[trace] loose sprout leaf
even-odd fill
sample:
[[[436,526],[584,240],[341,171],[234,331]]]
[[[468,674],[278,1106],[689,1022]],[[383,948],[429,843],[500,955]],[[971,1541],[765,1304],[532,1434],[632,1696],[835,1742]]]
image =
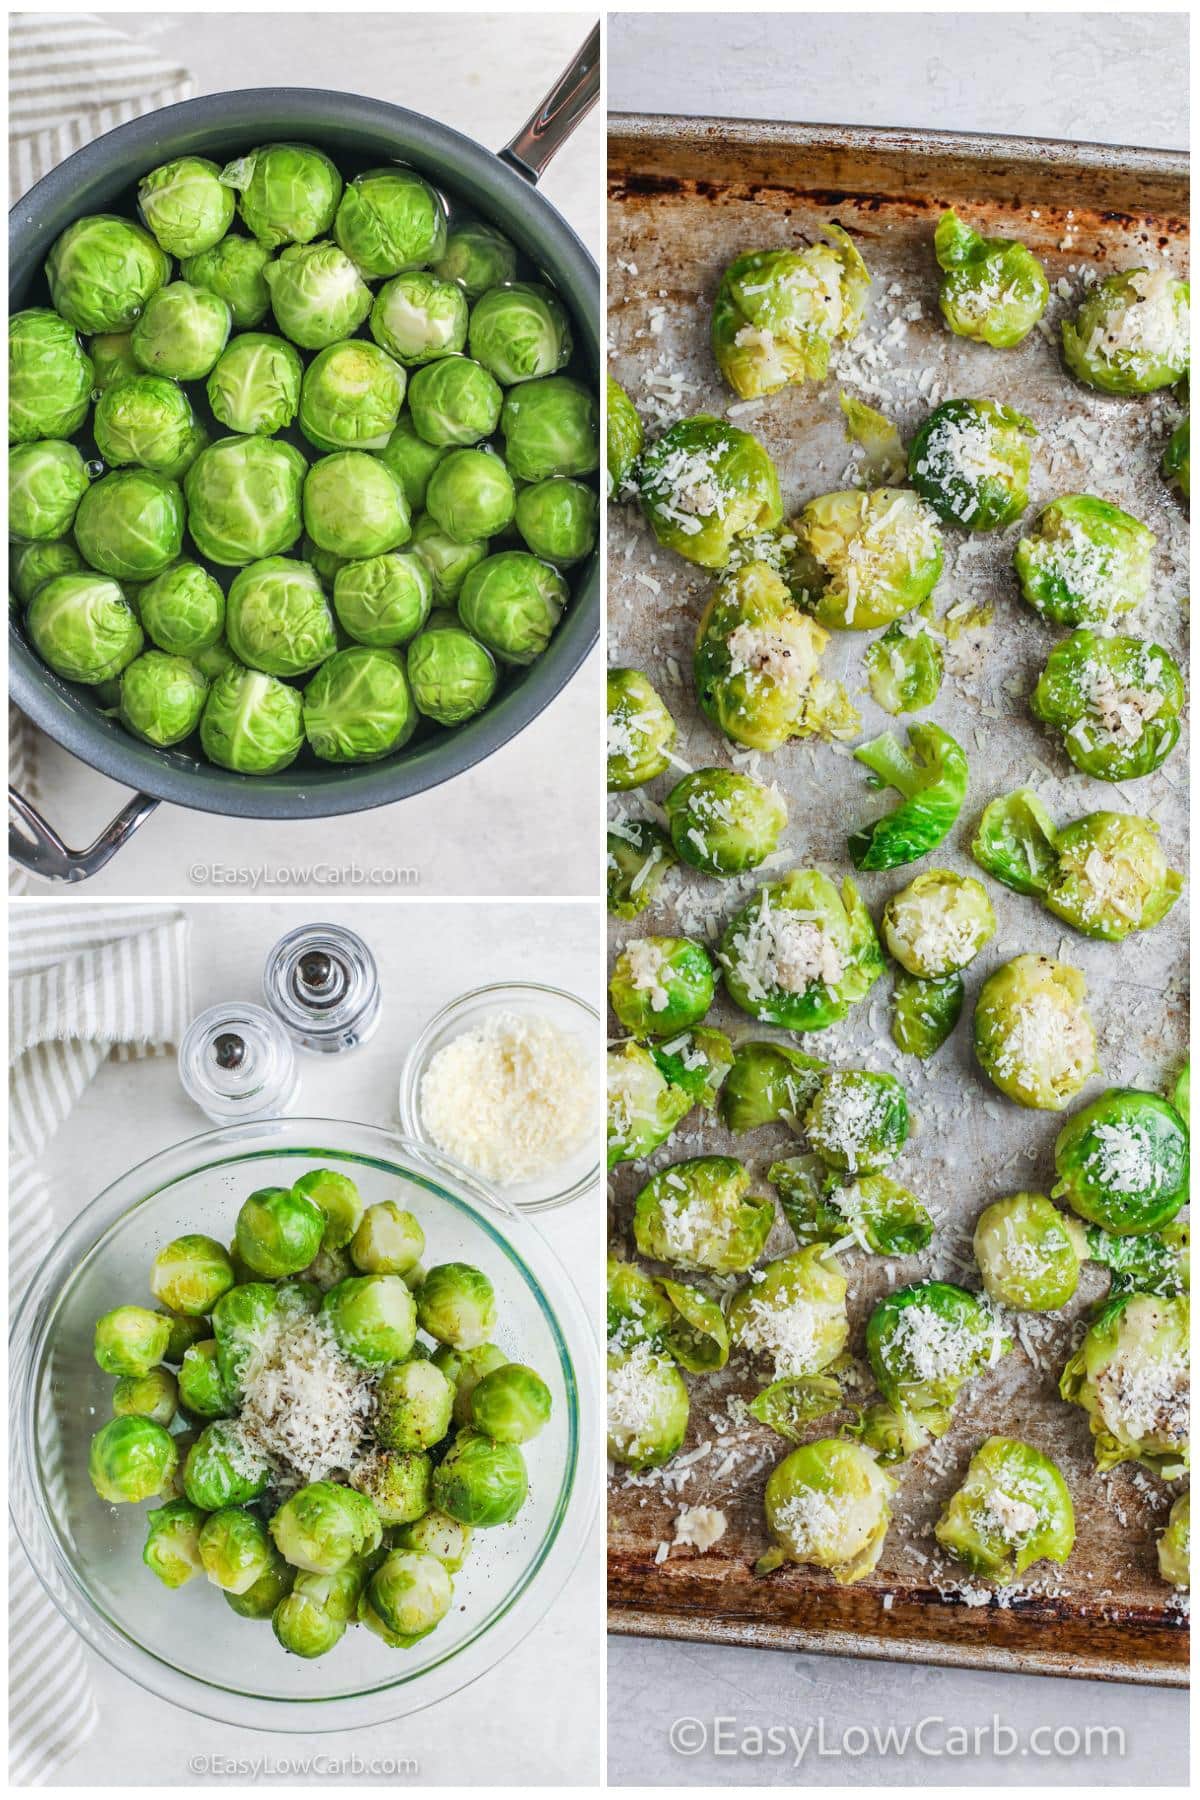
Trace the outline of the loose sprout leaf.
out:
[[[842,1403],[842,1391],[838,1379],[827,1375],[784,1378],[772,1383],[747,1404],[747,1410],[755,1419],[771,1428],[788,1441],[797,1444],[803,1440],[802,1427],[836,1410]]]
[[[885,870],[917,860],[942,842],[955,823],[966,794],[968,778],[967,758],[958,743],[943,729],[931,723],[911,726],[908,731],[910,749],[906,752],[889,732],[855,749],[854,757],[874,773],[877,787],[890,786],[902,795],[901,805],[873,825],[855,832],[848,841],[852,861],[859,870]]]
[[[893,990],[891,1035],[899,1050],[926,1060],[933,1056],[953,1031],[961,1014],[964,1001],[964,982],[959,970],[937,978],[922,978],[898,969]]]
[[[674,1307],[674,1316],[663,1335],[663,1342],[678,1363],[691,1373],[703,1373],[722,1369],[728,1360],[730,1344],[729,1328],[718,1303],[694,1288],[662,1278],[659,1285]]]
[[[981,817],[970,851],[978,865],[998,880],[1018,893],[1045,895],[1058,869],[1057,830],[1049,812],[1033,790],[1024,788],[990,802]]]
[[[846,421],[846,437],[853,443],[860,445],[866,453],[864,469],[871,486],[894,486],[904,481],[907,470],[907,453],[897,428],[883,415],[855,396],[843,391],[839,395],[839,402]]]

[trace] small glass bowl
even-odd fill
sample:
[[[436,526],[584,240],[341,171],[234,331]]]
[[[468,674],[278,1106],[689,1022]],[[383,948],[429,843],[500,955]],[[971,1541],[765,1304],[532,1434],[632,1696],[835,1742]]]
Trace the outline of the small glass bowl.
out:
[[[399,1095],[400,1128],[404,1135],[442,1153],[423,1124],[420,1106],[420,1085],[434,1055],[449,1043],[498,1011],[541,1016],[577,1038],[592,1071],[596,1094],[595,1131],[561,1167],[532,1180],[503,1186],[491,1183],[507,1201],[524,1213],[545,1211],[576,1200],[600,1182],[601,1086],[602,1019],[597,1010],[575,995],[545,984],[529,983],[493,983],[464,993],[435,1014],[410,1050],[402,1070]]]

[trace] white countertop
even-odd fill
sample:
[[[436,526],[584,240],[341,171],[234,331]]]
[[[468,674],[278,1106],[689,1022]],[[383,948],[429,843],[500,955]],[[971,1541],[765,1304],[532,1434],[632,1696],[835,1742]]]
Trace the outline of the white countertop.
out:
[[[1153,1689],[657,1641],[610,1638],[608,1668],[610,1785],[975,1786],[1187,1784],[1187,1695]],[[623,13],[610,18],[608,40],[609,110],[985,131],[1180,148],[1187,146],[1187,22],[1182,14],[714,13],[703,14]],[[903,1727],[939,1717],[930,1740],[945,1743],[945,1727],[991,1727],[993,1716],[1027,1734],[1040,1724],[1079,1728],[1114,1725],[1124,1734],[1124,1750],[1052,1756],[876,1754],[837,1753],[846,1727]],[[812,1748],[797,1767],[793,1753],[754,1752],[754,1730],[814,1726],[822,1720],[827,1754]],[[704,1721],[710,1747],[690,1756],[671,1747],[670,1728],[679,1719]],[[731,1742],[749,1745],[743,1755],[711,1753],[716,1718]]]
[[[452,894],[597,892],[601,878],[600,837],[590,802],[598,775],[598,742],[580,724],[599,717],[603,659],[598,648],[568,687],[517,739],[449,784],[390,808],[309,823],[239,821],[163,805],[110,865],[87,884],[88,894],[148,895],[228,892],[191,872],[198,867],[269,869],[275,892],[311,893],[322,878],[302,874],[316,862],[352,870],[415,869],[406,891]],[[99,15],[192,71],[198,93],[257,86],[314,86],[375,96],[424,112],[497,149],[513,135],[585,39],[596,14],[586,9],[515,17],[502,14],[210,13],[123,12]],[[42,738],[37,767],[38,801],[56,830],[74,847],[89,843],[129,799],[129,792]],[[540,187],[599,259],[603,245],[602,122],[598,106],[547,171]],[[31,877],[30,892],[47,893],[46,885]]]
[[[591,1785],[600,1779],[604,1604],[600,1517],[589,1549],[543,1620],[512,1654],[465,1693],[407,1719],[368,1731],[307,1737],[244,1731],[198,1718],[147,1697],[132,1683],[89,1654],[101,1712],[101,1729],[55,1777],[56,1786],[179,1786],[202,1782],[197,1757],[300,1759],[307,1757],[413,1758],[419,1766],[416,1785],[543,1785],[564,1779]],[[602,951],[595,907],[565,904],[554,908],[554,932],[523,903],[416,904],[404,906],[324,904],[309,911],[294,904],[248,903],[192,907],[190,956],[194,1010],[231,997],[260,999],[264,958],[279,936],[308,917],[348,924],[365,938],[378,960],[385,1007],[377,1035],[358,1053],[332,1057],[301,1056],[299,1113],[394,1124],[399,1071],[408,1045],[434,1011],[464,990],[488,981],[531,978],[594,997],[602,979]],[[46,1169],[51,1190],[82,1204],[135,1161],[211,1127],[179,1088],[173,1059],[106,1063],[49,1150]],[[537,1220],[597,1318],[600,1304],[600,1194],[596,1194]],[[354,1782],[387,1785],[388,1777],[354,1776]]]

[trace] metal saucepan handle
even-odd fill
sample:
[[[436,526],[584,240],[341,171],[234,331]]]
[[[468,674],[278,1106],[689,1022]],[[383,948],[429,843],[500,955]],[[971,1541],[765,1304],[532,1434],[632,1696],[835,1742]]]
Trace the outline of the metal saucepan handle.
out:
[[[534,185],[553,157],[600,97],[600,27],[598,23],[574,59],[523,126],[499,152],[501,158]]]
[[[138,793],[86,849],[78,851],[70,849],[42,815],[15,789],[10,787],[9,856],[25,869],[46,880],[78,883],[86,880],[103,868],[158,806],[158,799]]]

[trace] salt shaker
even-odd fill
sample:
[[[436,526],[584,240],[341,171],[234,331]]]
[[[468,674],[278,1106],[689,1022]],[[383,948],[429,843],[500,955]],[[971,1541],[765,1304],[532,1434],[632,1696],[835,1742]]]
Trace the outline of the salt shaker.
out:
[[[311,1052],[330,1054],[353,1050],[367,1041],[379,1023],[382,995],[374,957],[364,941],[346,927],[312,922],[292,930],[272,948],[263,974],[266,1003],[295,1044]]]

